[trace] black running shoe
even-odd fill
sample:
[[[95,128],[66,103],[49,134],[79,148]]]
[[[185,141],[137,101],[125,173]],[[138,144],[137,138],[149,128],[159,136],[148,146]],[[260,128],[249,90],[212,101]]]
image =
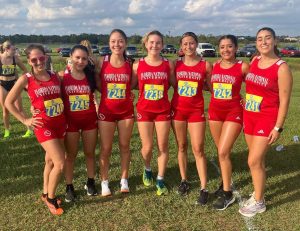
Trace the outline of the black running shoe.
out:
[[[217,210],[224,210],[229,206],[235,202],[235,198],[232,192],[230,191],[225,193],[227,194],[226,196],[224,192],[223,195],[219,196],[215,203],[214,202],[213,207]]]
[[[179,186],[178,187],[178,191],[177,189],[178,194],[182,195],[183,196],[188,194],[190,188],[189,184],[185,179],[183,182],[182,180]]]
[[[85,186],[84,185],[84,189],[87,191],[87,195],[90,196],[94,196],[98,195],[97,188],[96,190],[95,184],[95,180],[93,179],[89,179],[91,180],[88,180]]]
[[[218,197],[223,195],[223,183],[222,181],[219,187],[214,193],[215,196]]]
[[[208,195],[209,195],[207,190],[206,189],[202,189],[201,191],[200,189],[200,193],[198,198],[196,202],[196,204],[201,205],[206,205],[208,201]]]
[[[76,195],[75,193],[73,184],[69,185],[67,185],[66,188],[65,201],[68,202],[74,202],[76,199]]]

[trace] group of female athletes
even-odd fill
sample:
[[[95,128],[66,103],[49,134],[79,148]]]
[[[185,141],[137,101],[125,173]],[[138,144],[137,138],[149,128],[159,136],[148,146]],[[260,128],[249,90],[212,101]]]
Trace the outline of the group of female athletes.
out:
[[[169,155],[169,133],[172,126],[178,147],[178,160],[181,178],[178,193],[185,196],[190,190],[187,174],[187,133],[189,133],[193,152],[200,181],[200,191],[197,203],[204,206],[208,201],[207,180],[207,162],[204,150],[205,124],[204,102],[202,90],[207,89],[212,93],[208,111],[209,127],[218,152],[222,178],[222,183],[216,192],[217,198],[213,206],[219,210],[223,210],[236,201],[231,188],[232,165],[230,159],[230,152],[243,127],[247,145],[249,150],[248,162],[255,191],[239,210],[242,215],[250,217],[265,211],[264,191],[266,178],[265,165],[265,157],[268,149],[279,137],[287,114],[292,84],[292,76],[287,64],[278,57],[275,32],[270,28],[262,28],[257,33],[256,38],[257,54],[249,64],[237,59],[235,55],[238,48],[237,39],[232,35],[222,36],[219,40],[219,51],[221,58],[212,65],[196,54],[197,36],[191,32],[184,33],[180,40],[180,46],[185,55],[173,62],[161,56],[163,45],[163,35],[158,31],[150,31],[143,39],[143,44],[147,52],[146,56],[133,62],[124,54],[128,38],[122,30],[116,29],[110,33],[109,44],[112,54],[97,60],[90,52],[88,44],[76,45],[72,48],[69,62],[65,69],[57,74],[46,71],[45,64],[47,57],[42,46],[33,44],[27,47],[26,54],[31,71],[21,76],[10,91],[5,102],[6,108],[19,120],[28,127],[32,127],[36,136],[46,153],[45,157],[44,182],[42,199],[46,204],[52,214],[62,215],[61,200],[56,198],[55,193],[61,175],[64,170],[67,185],[66,189],[65,202],[77,200],[73,184],[74,161],[78,151],[78,144],[81,135],[86,161],[88,178],[85,187],[88,195],[97,195],[95,184],[95,150],[98,128],[100,136],[100,162],[101,196],[111,196],[109,184],[109,163],[115,130],[118,131],[121,165],[120,192],[129,193],[128,183],[130,156],[130,142],[135,118],[137,123],[142,145],[141,153],[144,163],[142,182],[147,187],[155,184],[158,196],[169,194],[164,181]],[[28,118],[13,104],[20,96],[23,89],[27,89],[32,106],[32,117]],[[157,143],[157,152],[158,173],[155,180],[150,164],[153,154],[153,139],[155,132]],[[132,88],[139,90],[136,108],[136,118],[134,113]],[[94,105],[94,92],[97,88],[101,94],[100,107]],[[175,89],[171,104],[168,99],[168,90],[171,86]],[[246,93],[243,99],[240,93],[242,82],[246,84]]]

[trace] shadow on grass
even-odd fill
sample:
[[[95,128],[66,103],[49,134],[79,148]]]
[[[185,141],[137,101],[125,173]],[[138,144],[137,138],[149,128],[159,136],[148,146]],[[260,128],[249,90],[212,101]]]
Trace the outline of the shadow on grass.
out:
[[[283,204],[294,201],[300,200],[300,164],[299,166],[300,160],[300,144],[291,144],[293,145],[286,146],[284,150],[278,153],[275,149],[277,145],[272,146],[268,152],[266,158],[266,162],[267,180],[265,192],[266,197],[267,201],[272,201],[273,198],[285,194],[291,194],[287,197],[284,197],[271,205],[271,207],[277,207]],[[234,167],[233,172],[244,176],[240,179],[234,183],[237,188],[242,191],[244,187],[251,185],[253,191],[252,180],[247,162],[248,156],[248,151],[243,152],[234,154],[231,158]],[[251,193],[251,191],[247,193]]]
[[[42,176],[44,164],[44,152],[34,137],[29,139],[13,138],[5,140],[0,140],[1,149],[0,162],[0,177],[1,175],[0,191],[2,196],[11,196],[36,192],[38,187],[40,192],[42,188]],[[288,202],[300,199],[299,184],[299,161],[300,145],[293,144],[289,146],[282,152],[276,152],[274,146],[269,150],[266,159],[267,174],[271,177],[279,177],[275,182],[267,181],[267,187],[266,192],[267,200],[271,200],[280,194],[290,193],[290,196],[276,202],[272,206],[276,207]],[[92,200],[83,198],[86,193],[83,189],[86,177],[84,154],[77,157],[75,170],[75,178],[79,177],[79,185],[77,182],[78,194],[82,200],[78,203],[88,203],[103,202],[121,199],[125,196],[119,193],[119,178],[115,176],[120,174],[120,162],[118,149],[113,149],[112,160],[110,168],[114,173],[112,179],[117,179],[110,182],[111,190],[116,193],[110,198],[93,197]],[[143,165],[140,153],[140,148],[139,141],[134,141],[135,146],[132,146],[132,161],[129,181],[131,193],[127,196],[145,194],[151,191],[155,192],[155,186],[148,188],[144,188],[142,184],[142,173]],[[233,153],[231,157],[233,165],[233,169],[234,177],[238,176],[235,184],[237,188],[241,189],[252,184],[252,182],[247,163],[247,150],[239,153]],[[169,166],[167,169],[165,179],[171,194],[176,191],[181,179],[178,165],[176,159],[176,154],[173,148],[170,158]],[[191,153],[189,153],[188,172],[189,180],[191,184],[191,190],[199,189],[199,179],[195,162]],[[213,164],[209,161],[211,157],[209,156],[207,161],[208,165],[208,184],[219,182],[220,178]],[[156,155],[153,155],[152,165],[155,177],[156,176],[157,162]],[[100,192],[100,184],[98,180],[97,187]],[[214,157],[215,163],[218,164],[218,159]],[[100,153],[98,148],[95,153]],[[98,160],[99,154],[96,160],[98,166]],[[61,181],[60,188],[64,183]]]
[[[9,139],[3,140],[0,141],[1,148],[0,161],[0,180],[1,178],[0,189],[1,195],[6,196],[13,196],[19,194],[35,192],[37,185],[42,186],[42,173],[44,165],[44,152],[40,145],[36,141],[35,137],[25,138],[27,139],[10,137]]]

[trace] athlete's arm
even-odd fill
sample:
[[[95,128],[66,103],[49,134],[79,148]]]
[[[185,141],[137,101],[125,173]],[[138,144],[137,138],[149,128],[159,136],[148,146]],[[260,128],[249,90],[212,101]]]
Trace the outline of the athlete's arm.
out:
[[[137,84],[138,85],[137,71],[139,63],[137,59],[133,64],[132,67],[132,72],[131,85],[131,89],[136,89],[138,88]]]
[[[282,128],[287,115],[290,99],[292,89],[293,79],[292,74],[287,64],[283,63],[279,68],[278,73],[278,78],[279,96],[279,100],[280,104],[279,105],[279,109],[275,126],[279,128]],[[270,134],[268,138],[269,138],[269,144],[273,143],[275,141],[279,138],[280,133],[274,129],[273,129]]]
[[[242,64],[242,70],[243,78],[244,80],[249,71],[249,64],[244,62]]]
[[[15,59],[16,63],[23,72],[23,74],[28,72],[27,68],[26,67],[23,63],[18,56],[15,56]]]
[[[169,62],[170,70],[170,78],[169,82],[172,87],[175,88],[176,83],[175,72],[175,66],[174,62],[170,60]]]
[[[13,87],[8,94],[5,101],[5,106],[10,112],[10,113],[25,125],[29,127],[40,127],[44,124],[41,121],[42,118],[37,117],[33,118],[28,118],[24,117],[24,114],[20,113],[20,112],[14,103],[21,94],[24,88],[26,88],[28,82],[27,81],[27,77],[23,74],[17,81]]]
[[[204,83],[203,90],[212,92],[211,80],[212,68],[211,64],[210,63],[206,61],[206,77]]]

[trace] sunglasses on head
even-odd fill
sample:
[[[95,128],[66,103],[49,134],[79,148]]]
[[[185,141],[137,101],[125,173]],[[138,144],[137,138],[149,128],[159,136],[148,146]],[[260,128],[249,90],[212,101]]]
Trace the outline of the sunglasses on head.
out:
[[[37,63],[38,61],[43,62],[46,60],[46,56],[42,56],[38,57],[30,59],[31,62],[33,63]]]

